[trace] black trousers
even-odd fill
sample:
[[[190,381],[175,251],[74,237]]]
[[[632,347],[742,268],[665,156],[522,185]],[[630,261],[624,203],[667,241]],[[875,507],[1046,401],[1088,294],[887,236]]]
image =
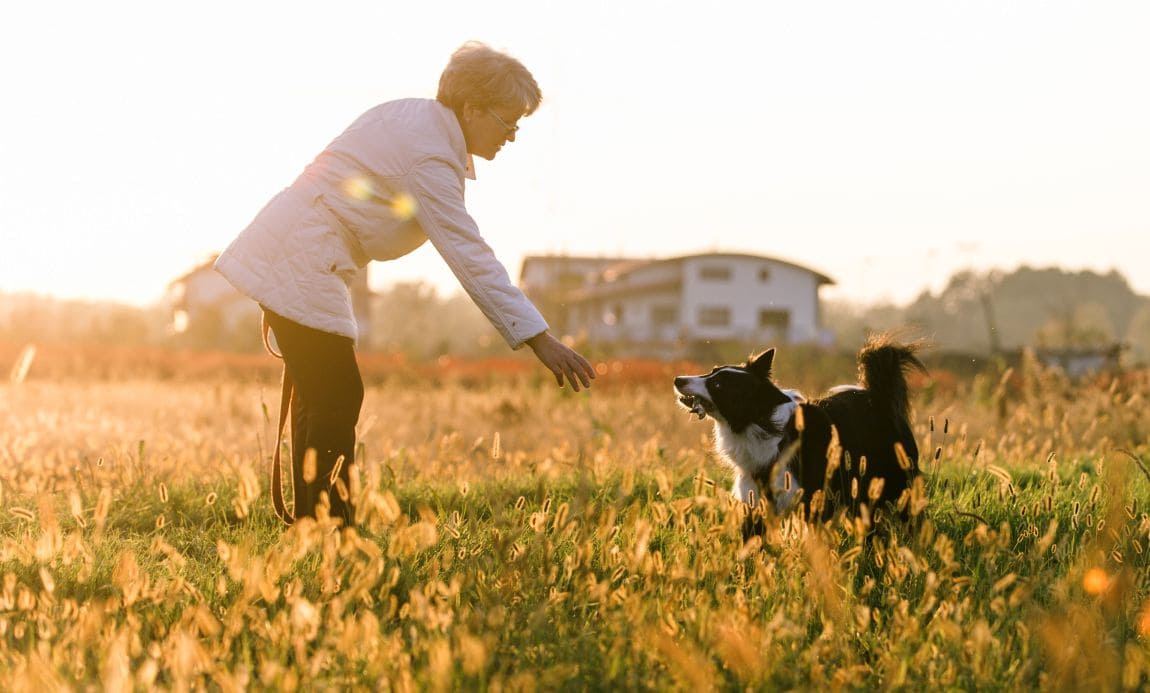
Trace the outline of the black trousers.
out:
[[[345,526],[354,525],[354,510],[350,484],[350,470],[355,454],[355,430],[364,397],[364,387],[355,356],[353,339],[304,326],[264,308],[264,313],[283,357],[286,371],[294,383],[292,402],[292,470],[295,518],[314,517],[322,494],[327,494],[331,517],[343,519]],[[308,450],[316,451],[315,477],[305,481],[304,459]],[[342,456],[338,472],[333,478],[333,472]]]

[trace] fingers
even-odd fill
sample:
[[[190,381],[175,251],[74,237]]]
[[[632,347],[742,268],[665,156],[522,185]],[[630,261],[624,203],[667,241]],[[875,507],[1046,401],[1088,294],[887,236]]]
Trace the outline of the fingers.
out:
[[[592,365],[583,357],[576,352],[575,355],[577,362],[576,374],[584,387],[589,389],[591,380],[595,379],[596,373]]]
[[[563,362],[562,371],[574,392],[580,392],[580,384],[583,389],[589,389],[591,385],[591,380],[595,379],[596,375],[594,368],[585,358],[573,350],[569,350],[568,358]],[[560,386],[562,386],[562,378],[560,378]]]
[[[563,388],[565,379],[569,382],[574,392],[580,392],[579,381],[574,370],[567,364],[562,364],[564,365],[552,372],[556,375],[557,385]],[[590,387],[585,382],[583,387]]]

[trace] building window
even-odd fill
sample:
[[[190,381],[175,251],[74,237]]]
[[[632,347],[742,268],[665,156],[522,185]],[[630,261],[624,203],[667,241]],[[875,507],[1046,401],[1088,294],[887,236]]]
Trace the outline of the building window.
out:
[[[789,312],[785,310],[769,309],[763,309],[759,311],[759,327],[764,329],[769,328],[774,329],[785,330],[789,328],[790,320],[790,316]]]
[[[699,311],[699,325],[703,327],[725,327],[730,325],[730,309],[726,307],[713,307],[702,307]]]
[[[770,270],[766,267],[761,267],[758,272],[759,282],[766,282],[770,280]]]
[[[657,305],[651,307],[651,322],[653,326],[662,327],[678,324],[678,307],[671,305]]]
[[[731,278],[731,270],[729,266],[718,266],[713,265],[709,266],[704,266],[700,268],[700,278],[705,281],[729,281]]]

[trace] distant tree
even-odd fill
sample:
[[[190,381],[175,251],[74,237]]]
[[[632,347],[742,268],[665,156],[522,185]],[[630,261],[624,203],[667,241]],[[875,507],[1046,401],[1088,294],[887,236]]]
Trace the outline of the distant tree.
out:
[[[1141,305],[1133,316],[1125,333],[1124,342],[1129,348],[1129,355],[1135,363],[1142,365],[1150,365],[1150,299],[1144,299]]]
[[[435,288],[422,282],[402,282],[393,285],[375,296],[372,307],[372,317],[373,333],[368,340],[373,347],[384,351],[405,353],[412,356],[425,357],[428,334],[434,327],[439,301]]]
[[[955,274],[937,297],[927,291],[906,308],[904,320],[915,325],[933,340],[953,350],[990,353],[1000,350],[1005,340],[999,326],[1001,322],[995,288],[1001,277],[995,272],[980,274],[967,270]]]
[[[925,293],[905,308],[905,320],[915,324],[949,349],[984,353],[997,349],[1013,349],[1041,344],[1048,346],[1097,346],[1111,342],[1125,333],[1132,317],[1145,300],[1133,292],[1124,278],[1118,273],[1071,272],[1057,268],[1035,269],[1024,266],[1010,273],[965,271],[955,274],[939,294]]]
[[[1059,348],[1088,347],[1112,343],[1116,341],[1115,331],[1108,312],[1104,306],[1098,303],[1092,302],[1076,305],[1067,305],[1068,313],[1061,316],[1052,316],[1036,330],[1035,340],[1036,346]]]
[[[484,355],[505,348],[502,339],[470,299],[462,293],[453,294],[445,298],[441,297],[433,286],[418,281],[397,283],[377,294],[373,302],[373,332],[368,341],[372,349],[402,353],[418,360],[425,360],[448,354],[460,356]]]
[[[1006,276],[996,290],[996,294],[1014,303],[1019,318],[1025,318],[1045,324],[1052,319],[1063,321],[1064,346],[1080,346],[1111,341],[1128,325],[1142,299],[1132,291],[1124,277],[1113,271],[1103,275],[1088,271],[1070,272],[1056,268],[1036,269],[1024,267]],[[1034,327],[1029,337],[1032,341],[1037,338],[1038,327]]]
[[[822,323],[833,335],[834,343],[848,350],[857,348],[866,338],[869,333],[889,330],[905,327],[907,320],[904,309],[893,304],[866,305],[840,301],[825,303],[822,307]]]
[[[110,345],[132,345],[155,344],[161,340],[164,332],[164,317],[155,307],[139,307],[115,303],[61,299],[31,294],[0,294],[0,336],[8,340],[31,343],[68,341]]]
[[[438,355],[448,354],[464,356],[483,356],[507,353],[507,347],[503,339],[471,299],[463,293],[459,292],[451,295],[442,303],[442,317],[447,333],[442,336],[442,348]]]

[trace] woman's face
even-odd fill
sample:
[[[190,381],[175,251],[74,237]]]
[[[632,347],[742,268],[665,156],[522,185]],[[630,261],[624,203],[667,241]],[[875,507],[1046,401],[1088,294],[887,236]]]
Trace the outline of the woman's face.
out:
[[[518,129],[517,123],[523,114],[522,110],[505,106],[483,107],[465,104],[461,125],[469,153],[491,161],[507,141],[515,141],[515,136]]]

